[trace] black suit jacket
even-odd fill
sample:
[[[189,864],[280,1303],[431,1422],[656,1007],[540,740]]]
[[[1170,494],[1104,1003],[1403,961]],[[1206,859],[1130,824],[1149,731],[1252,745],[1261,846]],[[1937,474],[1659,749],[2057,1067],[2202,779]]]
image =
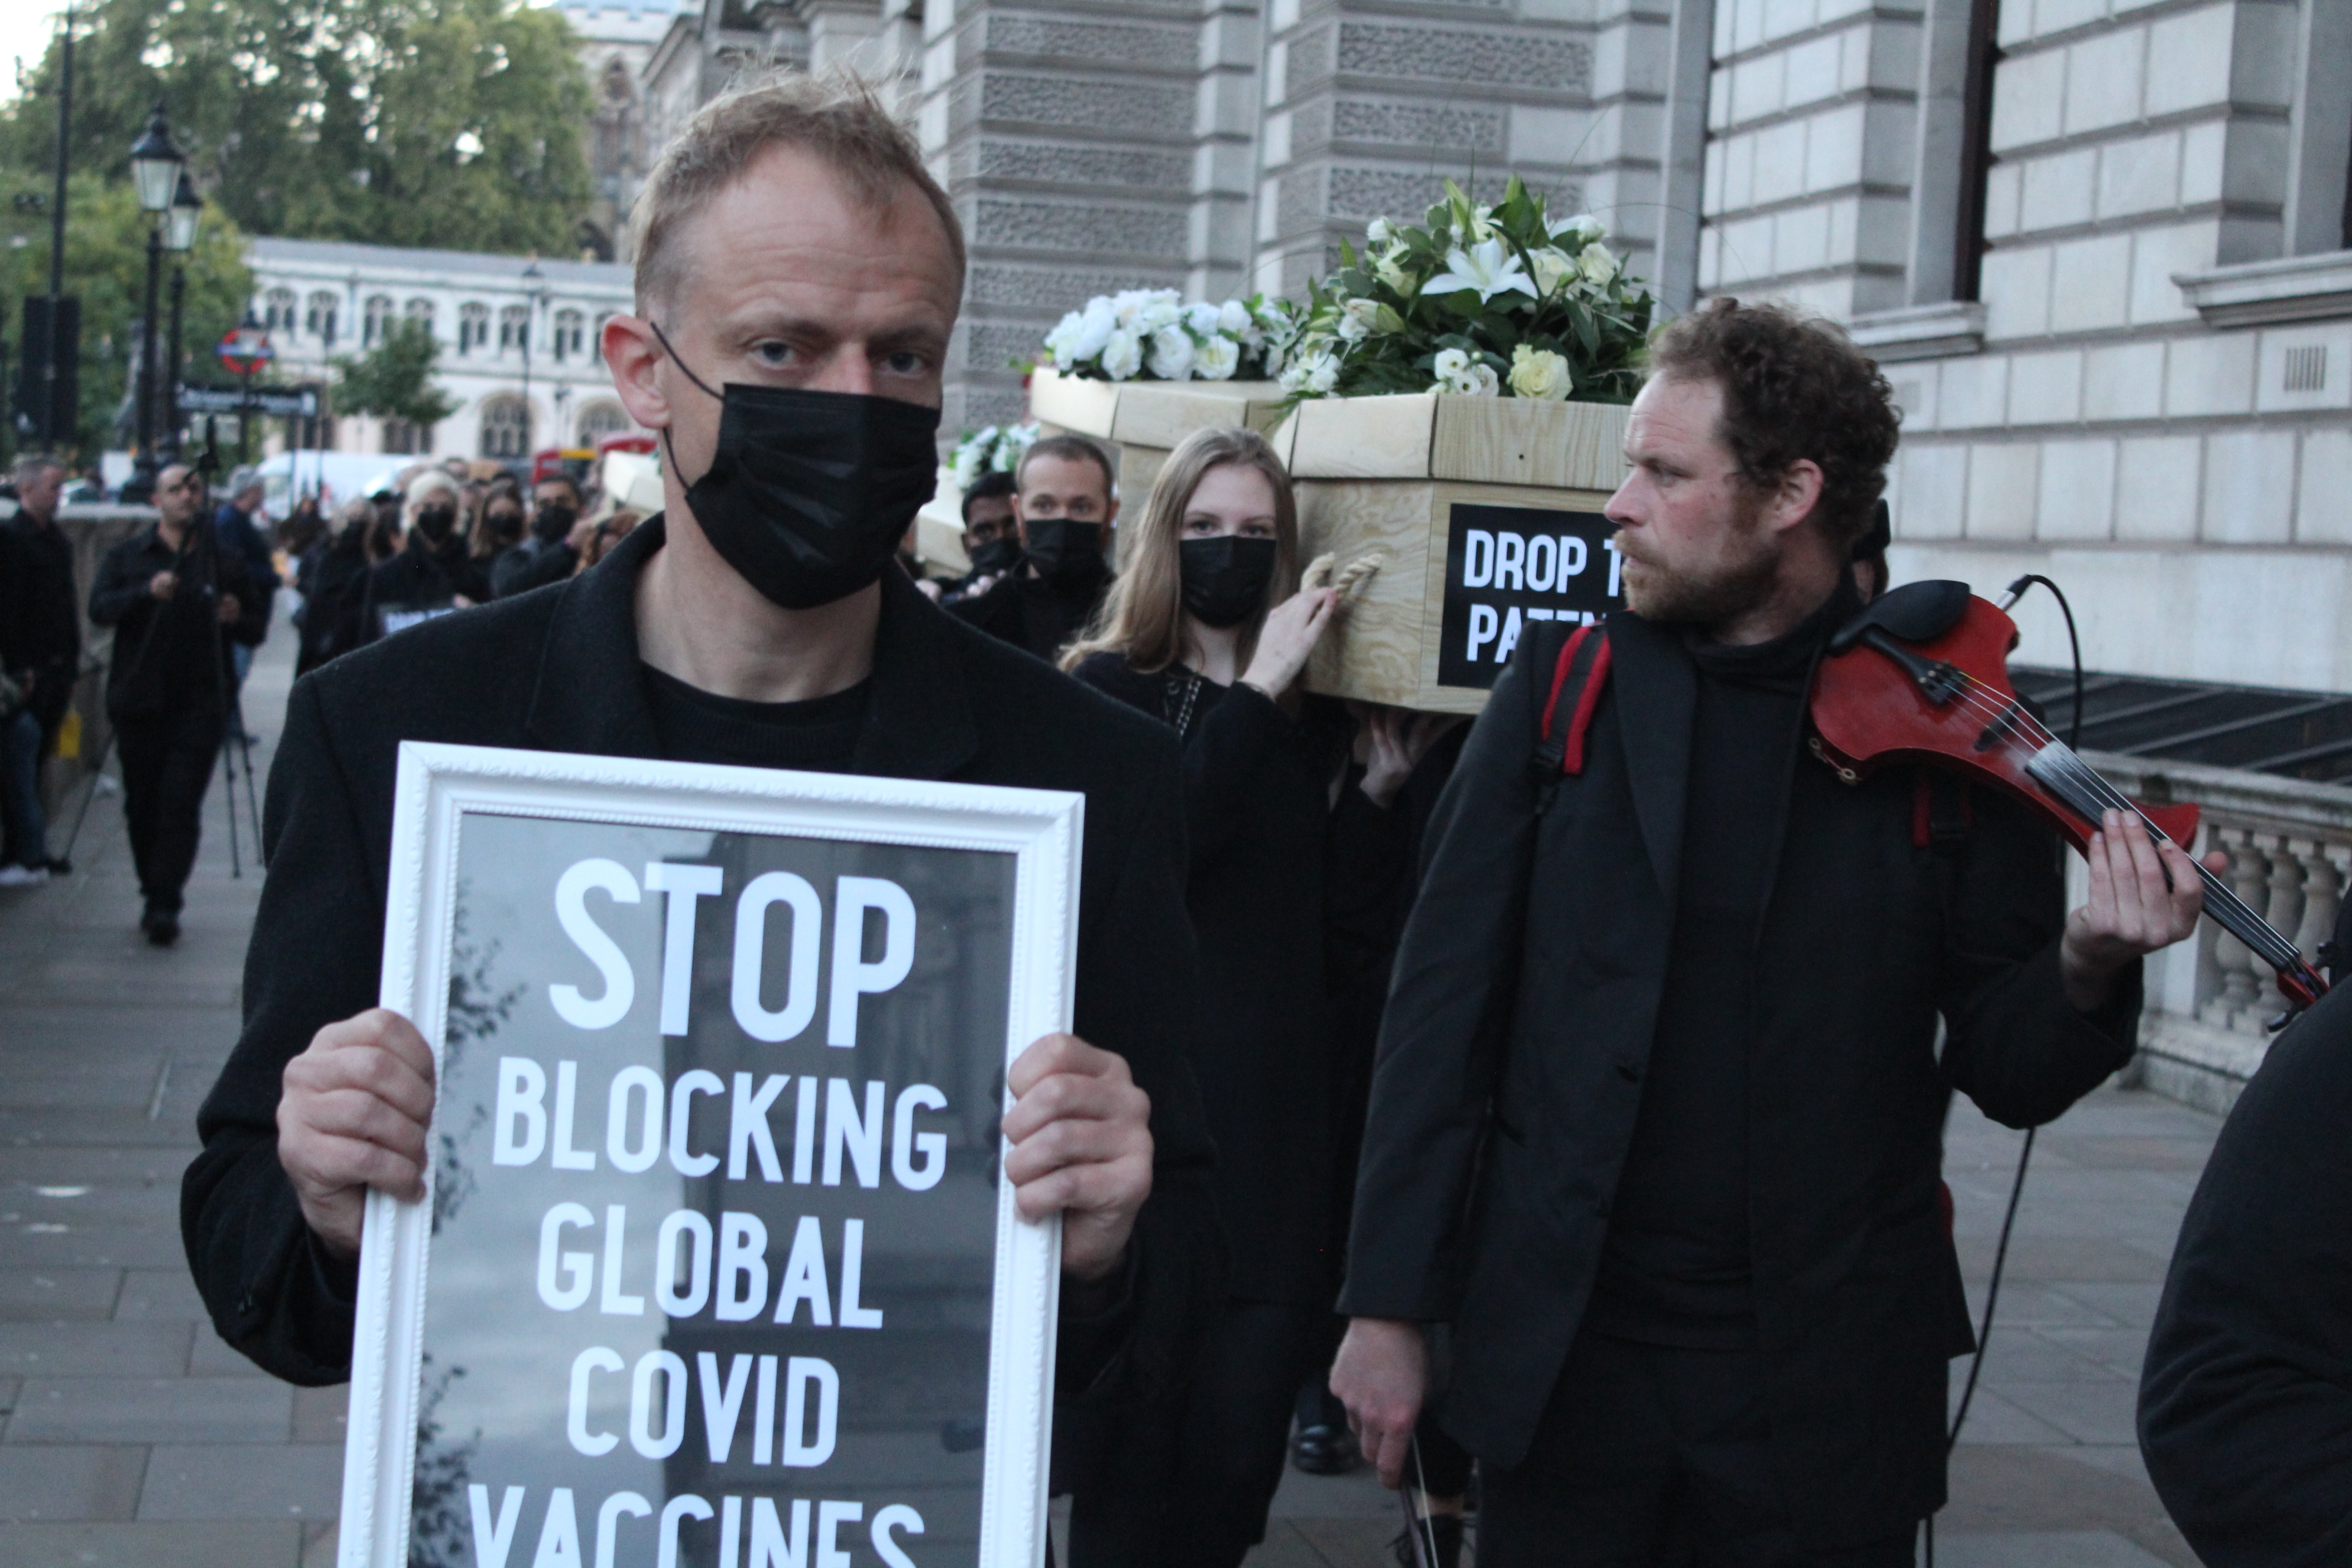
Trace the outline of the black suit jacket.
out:
[[[2231,1111],[2187,1210],[2151,1336],[2140,1388],[2139,1435],[2149,1474],[2168,1511],[2201,1560],[2216,1568],[2319,1568],[2352,1561],[2352,1236],[2343,1217],[2352,1209],[2352,1148],[2345,1135],[2352,1111],[2352,986],[2334,991],[2275,1041]]]
[[[1528,639],[1497,682],[1433,823],[1422,889],[1400,950],[1375,1071],[1342,1311],[1452,1324],[1453,1379],[1439,1408],[1447,1428],[1487,1461],[1511,1467],[1525,1455],[1590,1296],[1641,1096],[1675,922],[1696,672],[1677,634],[1622,613],[1608,623],[1615,668],[1593,719],[1583,774],[1545,785],[1532,763],[1560,631]],[[1751,1253],[1759,1351],[1769,1387],[1776,1470],[1808,1544],[1818,1550],[1895,1533],[1941,1503],[1946,1360],[1969,1345],[1959,1272],[1939,1215],[1940,1119],[1952,1086],[2010,1126],[2051,1120],[2128,1058],[2137,1005],[2137,972],[2095,1021],[2065,1002],[2057,962],[2063,889],[2054,837],[2016,806],[1977,795],[1974,828],[1955,854],[1914,847],[1912,776],[1896,769],[1847,788],[1791,738],[1789,804],[1759,950],[1749,1116]]]
[[[332,661],[296,684],[268,788],[263,845],[268,868],[246,965],[244,1033],[198,1118],[204,1147],[183,1181],[183,1232],[193,1272],[220,1335],[274,1374],[308,1385],[344,1381],[352,1358],[351,1270],[329,1266],[315,1245],[277,1155],[275,1115],[284,1065],[323,1026],[376,1004],[398,743],[410,739],[625,756],[656,755],[636,648],[633,604],[638,571],[664,542],[658,518],[641,526],[593,571],[562,585],[436,619]],[[1223,1294],[1222,1255],[1209,1186],[1212,1153],[1187,1058],[1196,967],[1183,902],[1185,845],[1175,737],[1158,725],[942,615],[895,571],[886,576],[868,718],[853,758],[859,773],[1080,791],[1087,796],[1075,1026],[1081,1037],[1122,1055],[1151,1100],[1155,1185],[1136,1228],[1126,1300],[1109,1342],[1063,1328],[1065,1364],[1054,1447],[1058,1482],[1147,1514],[1163,1503],[1161,1477],[1089,1473],[1122,1425],[1149,1418],[1188,1354],[1189,1338]]]

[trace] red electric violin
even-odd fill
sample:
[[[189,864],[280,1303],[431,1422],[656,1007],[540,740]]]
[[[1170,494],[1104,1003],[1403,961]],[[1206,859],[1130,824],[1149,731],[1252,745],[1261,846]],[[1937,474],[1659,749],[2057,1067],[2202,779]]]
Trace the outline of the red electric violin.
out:
[[[2005,658],[2019,639],[2011,617],[1957,581],[1923,581],[1885,593],[1834,636],[1818,668],[1811,710],[1823,758],[1851,780],[1896,759],[1937,765],[2021,800],[2082,850],[2109,809],[2129,813],[2159,843],[2194,835],[2194,808],[2142,807],[2112,786],[2028,711],[2008,679]],[[2275,970],[2292,1013],[2309,1006],[2329,987],[2296,948],[2200,864],[2205,912]]]

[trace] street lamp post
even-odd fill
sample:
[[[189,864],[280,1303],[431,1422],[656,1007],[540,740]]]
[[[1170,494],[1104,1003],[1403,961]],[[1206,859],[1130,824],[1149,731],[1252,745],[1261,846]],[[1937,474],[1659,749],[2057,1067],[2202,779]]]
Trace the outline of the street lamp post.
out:
[[[181,458],[183,421],[179,394],[183,363],[183,319],[185,281],[184,257],[193,249],[201,220],[202,205],[184,168],[180,172],[175,196],[162,223],[164,248],[174,256],[172,277],[167,366],[162,387],[165,438],[174,462]]]
[[[531,397],[531,345],[539,304],[544,294],[539,286],[542,275],[534,257],[526,266],[521,275],[525,282],[526,315],[522,337],[523,365],[522,394],[524,408],[522,455],[527,473],[532,460],[534,412]]]
[[[163,233],[163,217],[176,195],[184,159],[171,139],[162,100],[158,99],[143,136],[131,150],[131,164],[140,205],[150,216],[145,289],[145,313],[141,334],[136,426],[139,452],[137,478],[133,480],[142,500],[152,494],[156,468],[153,449],[155,341]]]

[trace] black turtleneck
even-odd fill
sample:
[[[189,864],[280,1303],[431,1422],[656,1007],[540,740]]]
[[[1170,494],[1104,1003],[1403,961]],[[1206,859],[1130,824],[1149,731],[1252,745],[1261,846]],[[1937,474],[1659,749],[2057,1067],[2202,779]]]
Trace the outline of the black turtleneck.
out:
[[[1697,679],[1673,945],[1638,1116],[1616,1197],[1589,1321],[1598,1331],[1652,1343],[1731,1350],[1755,1342],[1750,1273],[1748,1075],[1753,1028],[1754,965],[1801,741],[1812,663],[1830,634],[1861,607],[1850,584],[1846,584],[1796,629],[1767,644],[1736,647],[1712,643],[1694,629],[1684,639]]]

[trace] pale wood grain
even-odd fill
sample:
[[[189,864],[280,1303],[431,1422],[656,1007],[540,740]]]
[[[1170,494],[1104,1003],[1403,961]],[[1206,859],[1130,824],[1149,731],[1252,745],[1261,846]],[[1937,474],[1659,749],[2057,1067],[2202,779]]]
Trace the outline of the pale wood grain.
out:
[[[1431,454],[1430,477],[1448,480],[1548,487],[1614,489],[1623,475],[1622,450],[1628,408],[1621,405],[1509,398],[1439,396]]]
[[[1118,384],[1063,375],[1050,367],[1041,366],[1032,374],[1028,402],[1032,417],[1067,430],[1108,440],[1111,436],[1121,388]]]
[[[1111,430],[1112,437],[1123,444],[1171,449],[1194,432],[1204,428],[1242,427],[1268,431],[1276,422],[1282,393],[1278,384],[1265,381],[1233,382],[1130,383],[1121,385]]]
[[[1287,464],[1296,479],[1427,479],[1430,473],[1429,461],[1437,398],[1430,394],[1308,400],[1296,407],[1292,455]]]

